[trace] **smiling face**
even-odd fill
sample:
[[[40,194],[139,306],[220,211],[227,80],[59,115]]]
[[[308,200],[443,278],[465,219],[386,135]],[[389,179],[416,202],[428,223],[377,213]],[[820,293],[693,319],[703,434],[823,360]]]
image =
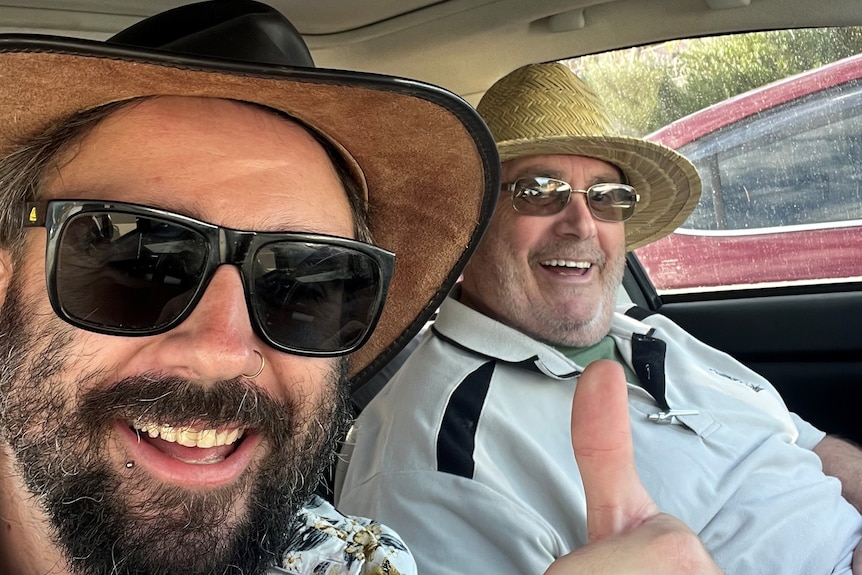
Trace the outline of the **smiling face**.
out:
[[[546,216],[530,216],[514,212],[509,192],[503,192],[488,230],[464,271],[461,301],[470,307],[542,341],[555,345],[582,347],[596,343],[608,333],[617,293],[625,265],[625,232],[623,223],[598,221],[591,216],[584,194],[573,193],[568,204],[557,214]],[[569,182],[573,189],[583,190],[599,182],[622,182],[618,168],[597,159],[567,155],[551,155],[521,158],[503,163],[502,182],[509,183],[520,177],[537,176],[551,177]]]
[[[315,487],[345,420],[345,360],[301,357],[274,351],[253,333],[238,268],[220,266],[190,317],[168,333],[146,337],[117,337],[86,332],[65,324],[51,311],[45,287],[45,229],[28,230],[24,251],[13,272],[10,254],[3,254],[5,300],[0,316],[2,357],[15,357],[0,368],[0,390],[3,400],[0,492],[3,515],[17,517],[25,527],[0,536],[0,552],[54,536],[64,548],[64,560],[46,550],[30,560],[32,572],[57,572],[37,565],[65,564],[75,573],[198,573],[221,572],[230,564],[255,573],[290,533],[291,517]],[[354,221],[344,189],[324,149],[301,127],[264,110],[228,101],[185,98],[160,98],[138,102],[111,114],[62,157],[38,194],[40,198],[112,200],[158,207],[231,228],[264,231],[299,231],[353,237]],[[252,380],[241,374],[255,374],[265,359],[265,369]],[[40,533],[26,531],[41,524]]]

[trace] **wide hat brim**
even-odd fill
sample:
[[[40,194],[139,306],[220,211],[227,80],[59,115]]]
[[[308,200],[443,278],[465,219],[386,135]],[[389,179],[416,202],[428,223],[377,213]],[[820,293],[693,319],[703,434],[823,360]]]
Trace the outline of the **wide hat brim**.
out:
[[[339,146],[360,166],[367,186],[370,223],[374,243],[396,253],[395,273],[380,322],[368,343],[350,357],[350,374],[354,388],[371,376],[407,343],[444,299],[479,240],[492,213],[499,190],[499,162],[493,138],[473,108],[452,93],[427,84],[371,74],[320,69],[246,64],[113,46],[98,42],[39,36],[0,35],[0,154],[6,155],[27,139],[69,115],[111,102],[160,95],[224,98],[264,105],[294,117]],[[254,197],[236,198],[254,211]]]
[[[627,250],[632,250],[655,241],[671,233],[685,221],[697,205],[700,195],[700,180],[695,168],[688,160],[666,146],[644,140],[622,136],[571,136],[562,135],[540,138],[528,138],[502,141],[497,144],[501,162],[523,157],[545,155],[568,154],[596,158],[610,163],[621,169],[640,196],[635,212],[625,225]]]

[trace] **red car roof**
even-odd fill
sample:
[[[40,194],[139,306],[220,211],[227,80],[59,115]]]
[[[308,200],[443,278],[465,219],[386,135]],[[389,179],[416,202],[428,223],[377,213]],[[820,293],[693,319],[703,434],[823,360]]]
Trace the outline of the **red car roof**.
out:
[[[810,94],[862,77],[862,53],[766,85],[733,97],[682,118],[647,136],[646,139],[664,144],[672,148],[677,148],[738,120],[751,116],[761,111]]]

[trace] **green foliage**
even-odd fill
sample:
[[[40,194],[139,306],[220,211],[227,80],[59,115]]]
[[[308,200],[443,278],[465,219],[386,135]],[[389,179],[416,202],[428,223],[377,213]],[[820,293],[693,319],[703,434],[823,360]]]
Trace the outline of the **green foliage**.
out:
[[[686,115],[759,86],[862,52],[862,27],[776,31],[682,40],[584,57],[566,61],[601,97],[617,122],[620,133],[642,136]]]

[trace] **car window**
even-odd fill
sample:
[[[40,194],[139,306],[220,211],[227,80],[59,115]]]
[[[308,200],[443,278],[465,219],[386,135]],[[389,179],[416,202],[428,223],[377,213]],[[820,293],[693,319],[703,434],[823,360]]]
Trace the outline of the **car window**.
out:
[[[862,278],[862,185],[862,54],[859,28],[831,28],[738,35],[674,42],[566,61],[602,94],[629,71],[639,89],[627,97],[611,99],[622,131],[674,147],[693,161],[703,181],[703,194],[695,211],[675,234],[634,252],[659,294],[858,281]]]
[[[862,219],[862,178],[857,167],[862,159],[862,85],[855,81],[764,111],[679,147],[680,151],[693,161],[704,180],[705,196],[684,226],[687,230],[766,231],[770,228],[811,224],[831,224]]]

